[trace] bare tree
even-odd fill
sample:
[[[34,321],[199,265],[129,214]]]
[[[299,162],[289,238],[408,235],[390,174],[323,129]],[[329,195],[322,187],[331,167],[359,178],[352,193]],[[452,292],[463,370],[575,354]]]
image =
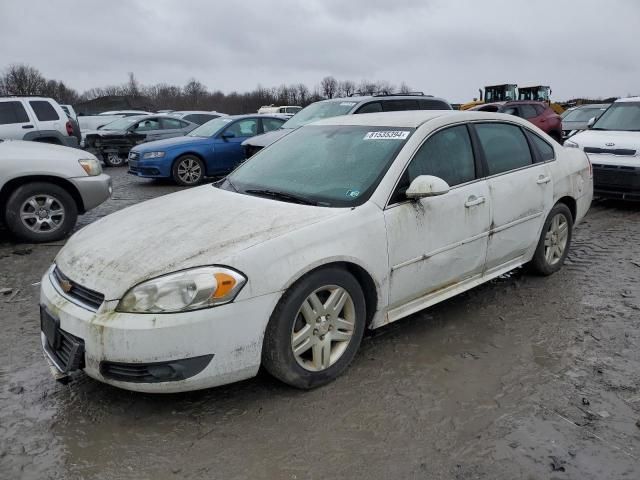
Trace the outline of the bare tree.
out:
[[[299,105],[304,105],[307,103],[309,96],[309,90],[308,88],[305,84],[301,83],[297,85]]]
[[[404,82],[402,82],[399,88],[399,93],[406,94],[410,93],[412,91],[410,87]]]
[[[30,66],[23,64],[15,64],[9,66],[0,80],[0,83],[5,94],[22,95],[41,95],[45,89],[46,85],[46,80],[38,70]]]
[[[339,83],[339,88],[340,94],[347,97],[352,95],[354,94],[356,90],[356,86],[354,82],[350,80],[344,80]]]
[[[184,86],[184,94],[188,103],[188,108],[196,108],[201,100],[208,94],[207,90],[205,86],[194,78],[193,78]]]
[[[322,79],[321,84],[322,94],[327,98],[333,98],[335,95],[337,90],[338,84],[337,80],[331,76],[327,76]]]
[[[128,72],[128,80],[127,85],[125,89],[126,93],[125,94],[129,96],[136,97],[140,96],[141,94],[138,81],[137,81],[133,72]]]

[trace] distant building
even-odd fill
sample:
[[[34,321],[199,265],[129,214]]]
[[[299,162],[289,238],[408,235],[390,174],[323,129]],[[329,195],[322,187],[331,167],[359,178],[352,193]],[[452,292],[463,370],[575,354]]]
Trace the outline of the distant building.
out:
[[[124,96],[105,96],[86,101],[77,103],[73,105],[78,115],[94,115],[102,112],[116,110],[134,110],[155,111],[156,107],[149,98],[141,96],[136,97]]]

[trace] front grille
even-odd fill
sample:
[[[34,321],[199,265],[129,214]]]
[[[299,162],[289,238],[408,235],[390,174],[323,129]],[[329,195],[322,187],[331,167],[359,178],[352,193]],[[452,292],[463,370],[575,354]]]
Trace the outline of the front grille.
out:
[[[105,298],[103,294],[84,287],[74,282],[61,272],[57,265],[53,272],[53,276],[58,285],[67,296],[75,300],[83,306],[96,310],[101,306]]]
[[[596,190],[601,189],[608,189],[627,192],[636,191],[640,191],[640,167],[593,164],[594,180],[594,187]]]
[[[612,149],[592,147],[585,147],[584,150],[585,153],[598,154],[608,154],[622,156],[633,156],[636,154],[636,150],[630,149]]]

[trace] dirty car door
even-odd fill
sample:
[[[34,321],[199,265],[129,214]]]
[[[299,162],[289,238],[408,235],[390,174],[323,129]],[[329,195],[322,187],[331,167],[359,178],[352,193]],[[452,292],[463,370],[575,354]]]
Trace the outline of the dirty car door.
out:
[[[534,163],[534,155],[521,127],[513,124],[495,122],[474,124],[485,159],[492,204],[492,222],[487,253],[486,272],[503,267],[510,262],[519,262],[532,244],[537,243],[546,212],[550,210],[553,197],[553,182],[546,163]]]
[[[481,276],[484,267],[487,239],[490,222],[490,200],[487,182],[478,177],[479,166],[475,159],[468,130],[465,125],[457,125],[434,133],[418,150],[405,171],[385,212],[391,269],[389,305],[391,309],[428,294],[437,292],[466,279]],[[407,201],[404,194],[411,181],[420,175],[434,175],[447,181],[451,188],[448,193],[415,201]]]

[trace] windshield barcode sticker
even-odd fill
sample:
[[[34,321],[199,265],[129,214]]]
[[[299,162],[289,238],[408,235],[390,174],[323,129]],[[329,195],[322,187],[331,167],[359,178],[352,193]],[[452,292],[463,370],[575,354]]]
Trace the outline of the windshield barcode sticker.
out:
[[[383,131],[368,132],[364,137],[364,140],[381,139],[387,139],[402,140],[406,139],[409,135],[410,131],[392,131],[387,130]]]

